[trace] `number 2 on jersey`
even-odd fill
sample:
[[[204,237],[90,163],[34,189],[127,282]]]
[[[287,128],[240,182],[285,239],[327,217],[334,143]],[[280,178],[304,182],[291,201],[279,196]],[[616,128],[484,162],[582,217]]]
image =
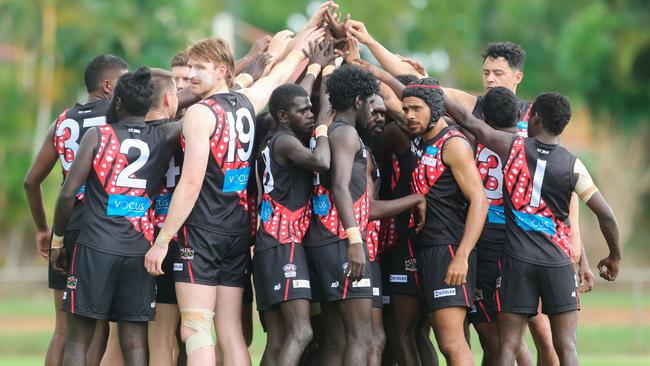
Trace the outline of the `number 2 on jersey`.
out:
[[[119,174],[116,180],[116,185],[121,187],[145,189],[147,183],[146,179],[136,178],[131,178],[135,173],[145,165],[150,155],[149,146],[143,141],[135,139],[125,139],[120,146],[120,153],[127,155],[129,151],[132,148],[139,150],[140,154],[136,160],[132,163],[127,165]]]

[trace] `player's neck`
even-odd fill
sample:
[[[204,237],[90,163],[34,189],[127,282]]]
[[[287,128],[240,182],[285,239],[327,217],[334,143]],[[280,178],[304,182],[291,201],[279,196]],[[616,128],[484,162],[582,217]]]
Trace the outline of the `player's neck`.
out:
[[[229,91],[227,84],[225,82],[223,83],[218,83],[212,88],[207,92],[202,94],[200,98],[205,99],[213,95],[217,94],[228,93]]]
[[[438,120],[438,121],[431,130],[427,132],[422,136],[424,141],[428,141],[432,139],[438,135],[444,128],[448,127],[448,125],[445,120],[442,118]]]
[[[166,111],[160,109],[156,109],[154,110],[150,110],[145,116],[145,121],[149,122],[150,121],[160,120],[167,119],[171,119],[166,112]]]
[[[351,126],[354,127],[356,126],[356,112],[353,108],[349,108],[349,109],[341,111],[336,111],[335,115],[334,120],[341,120],[345,122]]]
[[[540,142],[544,144],[551,145],[556,145],[561,143],[561,135],[555,136],[545,132],[543,132],[535,136],[535,139]]]
[[[98,91],[93,92],[89,93],[87,101],[87,103],[91,103],[100,100],[110,100],[112,96],[108,96],[103,93],[104,92]]]

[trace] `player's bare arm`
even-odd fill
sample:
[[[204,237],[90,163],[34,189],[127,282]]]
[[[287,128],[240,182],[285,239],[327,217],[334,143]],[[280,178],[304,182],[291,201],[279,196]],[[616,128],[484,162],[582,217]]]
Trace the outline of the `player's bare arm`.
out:
[[[446,275],[445,282],[451,285],[460,285],[465,283],[468,269],[468,258],[481,234],[489,206],[479,174],[474,162],[472,147],[464,140],[460,138],[452,138],[443,145],[443,160],[451,169],[454,177],[469,204],[463,235],[456,253],[450,264]]]
[[[84,135],[82,139],[76,156],[72,164],[69,172],[59,193],[54,212],[54,218],[52,248],[50,255],[50,261],[54,270],[61,274],[66,274],[67,263],[65,263],[65,247],[54,244],[62,244],[62,238],[69,220],[73,212],[74,208],[76,193],[86,181],[92,168],[93,157],[98,141],[98,133],[97,128],[91,128]]]
[[[510,133],[502,131],[496,130],[481,120],[473,116],[470,109],[466,109],[452,98],[448,96],[447,92],[445,89],[444,98],[446,111],[456,122],[473,135],[482,143],[500,156],[501,160],[506,162],[509,155],[511,144],[515,137]]]
[[[598,190],[585,167],[577,158],[574,168],[574,173],[576,176],[576,185],[574,190],[580,198],[591,210],[597,217],[601,231],[605,239],[610,252],[608,256],[599,261],[598,266],[601,277],[609,281],[614,281],[618,274],[621,257],[621,253],[619,243],[619,233],[617,221],[611,208],[603,196]]]
[[[339,218],[343,226],[346,230],[352,228],[359,227],[354,217],[353,202],[349,190],[349,186],[355,154],[361,146],[355,130],[350,126],[343,126],[334,131],[330,136],[331,144],[336,147],[332,151],[331,173],[332,179],[332,187],[331,191],[336,209],[339,214]],[[361,238],[351,238],[348,249],[349,278],[354,281],[361,279],[364,273],[366,263],[365,254],[363,250]]]
[[[215,117],[209,109],[202,105],[194,105],[188,109],[184,117],[183,134],[186,145],[183,163],[183,171],[171,201],[167,218],[155,242],[145,257],[145,266],[151,275],[163,275],[162,263],[168,249],[169,240],[176,234],[191,212],[199,195],[204,179],[210,151],[209,139],[216,122]]]
[[[42,257],[47,259],[49,254],[51,230],[48,224],[43,202],[41,188],[41,184],[49,174],[56,163],[58,157],[53,143],[55,124],[53,123],[48,130],[46,134],[43,142],[29,170],[26,175],[23,183],[33,220],[36,226],[36,247],[37,251]]]

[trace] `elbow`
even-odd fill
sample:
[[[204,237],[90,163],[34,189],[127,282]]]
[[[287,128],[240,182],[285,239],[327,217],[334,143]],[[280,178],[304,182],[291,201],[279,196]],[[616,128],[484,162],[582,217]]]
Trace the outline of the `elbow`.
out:
[[[34,179],[28,174],[25,178],[23,182],[23,187],[26,192],[32,191],[33,190],[41,184]]]
[[[471,206],[476,208],[476,210],[479,214],[482,217],[486,217],[489,207],[489,203],[485,195],[484,194],[482,195],[478,195],[471,200],[470,204]]]
[[[314,169],[316,172],[321,174],[326,172],[329,171],[330,167],[330,159],[319,159]]]

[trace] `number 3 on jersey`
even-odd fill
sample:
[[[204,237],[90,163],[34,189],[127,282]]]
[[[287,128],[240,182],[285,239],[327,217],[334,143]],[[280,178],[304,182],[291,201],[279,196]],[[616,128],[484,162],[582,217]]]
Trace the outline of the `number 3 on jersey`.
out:
[[[64,138],[67,130],[69,131],[69,137],[62,142],[58,142],[63,144],[64,154],[60,154],[61,165],[66,172],[70,170],[71,165],[77,153],[79,147],[78,140],[80,132],[80,127],[76,120],[72,119],[66,119],[57,126],[56,135],[59,138]]]
[[[496,154],[487,148],[484,147],[480,152],[477,159],[480,162],[487,166],[479,169],[488,169],[484,180],[485,192],[488,199],[493,200],[498,200],[502,198],[503,194],[502,190],[503,186],[503,173],[501,160]],[[496,166],[490,168],[490,164],[494,161],[496,161]],[[481,175],[484,175],[481,170]]]

